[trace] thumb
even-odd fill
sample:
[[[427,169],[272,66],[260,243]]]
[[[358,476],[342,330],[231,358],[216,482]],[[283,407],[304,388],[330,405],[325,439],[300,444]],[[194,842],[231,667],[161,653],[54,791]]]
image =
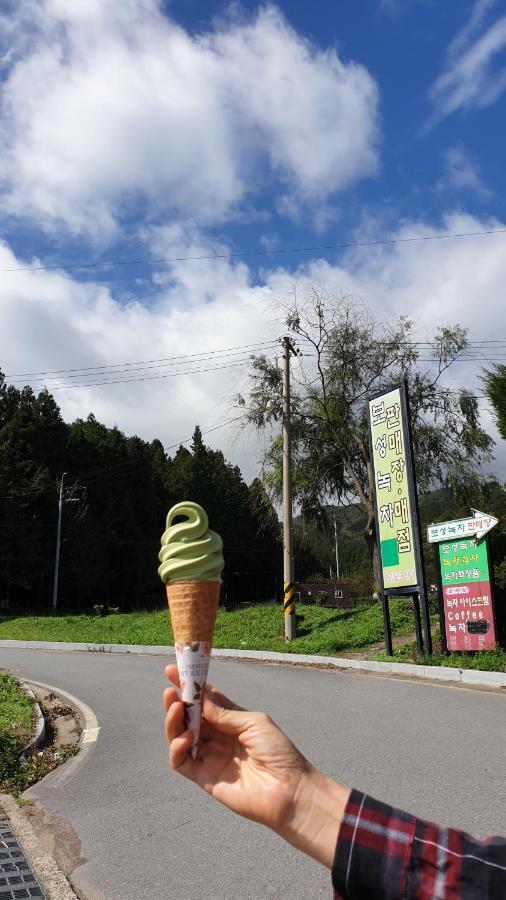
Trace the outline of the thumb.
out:
[[[251,723],[252,714],[235,704],[218,691],[208,685],[205,690],[203,705],[203,716],[207,722],[219,731],[230,734],[237,735],[244,731]]]

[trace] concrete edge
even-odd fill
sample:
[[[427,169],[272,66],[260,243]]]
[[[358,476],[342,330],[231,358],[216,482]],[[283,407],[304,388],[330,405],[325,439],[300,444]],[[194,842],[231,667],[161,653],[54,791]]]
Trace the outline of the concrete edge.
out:
[[[5,811],[11,823],[13,830],[26,858],[46,895],[49,900],[77,900],[76,895],[72,889],[68,880],[52,855],[43,848],[27,816],[10,795],[0,794],[0,805]]]
[[[83,727],[78,745],[80,747],[83,745],[93,743],[97,740],[100,730],[97,718],[94,712],[85,702],[59,687],[40,682],[30,679],[29,684],[33,685],[49,692],[54,693],[63,698],[72,706],[76,709],[82,721]]]
[[[267,651],[232,649],[213,649],[212,657],[262,661],[276,663],[315,666],[345,670],[353,670],[366,673],[389,674],[431,681],[441,681],[472,685],[497,689],[506,688],[506,673],[463,669],[444,666],[427,666],[414,664],[299,654],[278,653]],[[97,644],[85,643],[0,640],[0,646],[22,649],[39,649],[53,651],[74,651],[104,653],[115,653],[166,656],[174,654],[174,646],[110,644]]]
[[[22,689],[26,693],[35,701],[34,708],[36,719],[34,734],[30,740],[23,749],[20,759],[27,753],[39,746],[44,741],[46,730],[46,723],[40,706],[36,699],[34,694],[29,685],[23,682],[19,682]]]

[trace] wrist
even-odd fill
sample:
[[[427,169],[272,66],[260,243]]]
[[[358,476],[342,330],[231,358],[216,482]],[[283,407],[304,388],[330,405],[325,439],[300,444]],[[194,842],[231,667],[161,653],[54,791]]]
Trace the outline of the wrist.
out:
[[[281,836],[294,846],[312,857],[330,869],[333,863],[339,830],[351,790],[340,785],[310,765],[307,771],[303,773],[296,790],[293,800],[291,813],[280,832]]]

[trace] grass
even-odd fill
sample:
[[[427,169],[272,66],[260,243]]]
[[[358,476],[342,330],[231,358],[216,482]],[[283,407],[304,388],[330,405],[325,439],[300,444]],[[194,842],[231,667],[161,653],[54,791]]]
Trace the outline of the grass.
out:
[[[350,649],[358,649],[383,639],[382,613],[379,604],[343,610],[322,608],[314,606],[300,606],[298,610],[297,638],[287,646],[284,639],[284,625],[282,609],[274,605],[257,605],[231,612],[219,611],[213,643],[216,648],[256,649],[286,652],[330,655]],[[93,615],[30,616],[7,618],[0,622],[0,640],[4,639],[156,645],[173,645],[173,636],[166,610],[145,612],[136,612],[100,617]],[[413,629],[413,619],[409,604],[402,600],[393,600],[391,604],[392,629],[395,634],[408,633]]]
[[[447,655],[435,651],[431,656],[425,657],[418,655],[415,642],[410,642],[394,649],[393,657],[382,654],[375,656],[375,660],[404,663],[411,663],[435,666],[446,666],[454,668],[471,669],[483,671],[497,671],[502,672],[506,671],[506,651],[500,648],[490,651],[482,651],[474,653],[451,653]]]
[[[19,686],[18,682],[13,676],[6,674],[0,674],[0,733],[8,729],[13,734],[24,740],[29,738],[32,725],[32,716],[34,701]]]
[[[20,687],[14,676],[0,673],[0,784],[14,775],[18,767],[18,758],[31,735],[34,701]]]
[[[35,701],[22,691],[17,681],[12,675],[0,673],[0,792],[5,791],[10,792],[18,799],[21,792],[38,781],[54,768],[79,752],[79,746],[75,744],[55,745],[50,713],[47,709],[43,710],[46,720],[46,733],[49,737],[43,747],[30,751],[20,759],[23,750],[32,734],[33,724],[33,706]]]
[[[314,606],[299,606],[297,616],[297,638],[289,644],[285,644],[283,614],[280,607],[271,604],[253,606],[229,612],[219,610],[213,643],[216,648],[249,649],[320,655],[345,655],[346,651],[356,651],[382,641],[384,636],[381,605],[361,606],[350,609],[327,609]],[[7,617],[0,621],[0,639],[36,640],[109,644],[173,645],[174,638],[166,610],[108,615],[104,617],[93,615],[67,615]],[[447,657],[437,652],[430,657],[417,658],[415,642],[409,642],[394,649],[394,656],[378,655],[375,659],[387,661],[410,662],[497,671],[506,670],[506,652],[500,649],[474,654],[451,654]],[[412,633],[414,625],[410,602],[402,599],[393,599],[390,603],[392,634],[399,635]],[[436,648],[438,644],[438,631],[432,619]]]

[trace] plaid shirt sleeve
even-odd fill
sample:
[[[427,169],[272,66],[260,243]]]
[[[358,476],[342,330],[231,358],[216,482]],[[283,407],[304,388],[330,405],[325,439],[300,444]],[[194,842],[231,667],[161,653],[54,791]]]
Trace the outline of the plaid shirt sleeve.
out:
[[[460,831],[442,828],[384,804],[355,790],[350,795],[340,829],[332,872],[334,900],[402,900],[499,900],[506,897],[506,839],[492,838],[485,841],[479,841]]]

